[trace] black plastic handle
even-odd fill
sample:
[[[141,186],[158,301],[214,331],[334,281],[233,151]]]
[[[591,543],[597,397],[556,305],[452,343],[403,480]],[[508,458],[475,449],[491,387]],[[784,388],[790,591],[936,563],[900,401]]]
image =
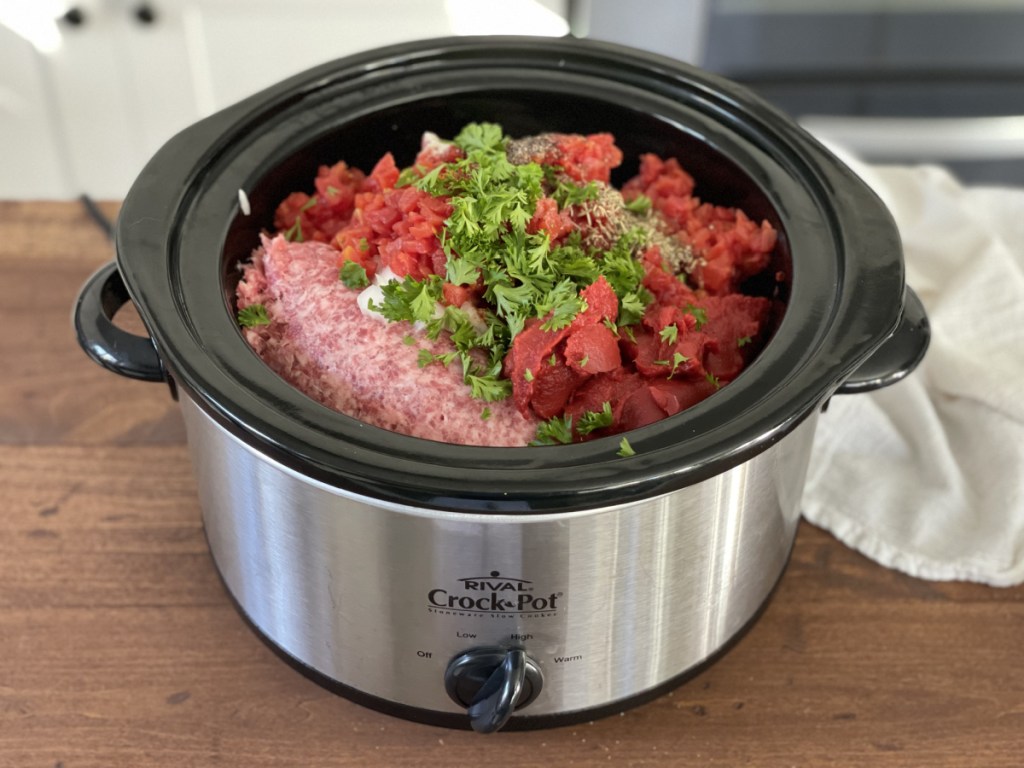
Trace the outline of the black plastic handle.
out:
[[[904,292],[904,310],[899,324],[892,334],[837,390],[837,394],[854,394],[872,391],[898,382],[914,370],[924,357],[930,341],[930,326],[924,306],[915,292],[907,285]]]
[[[112,320],[118,309],[131,300],[115,262],[111,261],[99,269],[86,281],[79,293],[73,311],[73,321],[78,343],[89,357],[104,368],[130,378],[155,382],[166,380],[166,371],[151,339],[132,334],[114,325]]]

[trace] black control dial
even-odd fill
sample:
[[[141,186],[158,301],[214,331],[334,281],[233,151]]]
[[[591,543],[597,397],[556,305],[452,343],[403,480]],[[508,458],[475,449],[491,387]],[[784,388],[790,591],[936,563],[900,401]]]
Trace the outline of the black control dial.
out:
[[[445,686],[450,697],[461,706],[466,707],[472,729],[483,734],[499,730],[514,712],[526,706],[536,698],[542,686],[542,677],[539,667],[523,650],[489,647],[469,650],[452,660],[445,673]]]

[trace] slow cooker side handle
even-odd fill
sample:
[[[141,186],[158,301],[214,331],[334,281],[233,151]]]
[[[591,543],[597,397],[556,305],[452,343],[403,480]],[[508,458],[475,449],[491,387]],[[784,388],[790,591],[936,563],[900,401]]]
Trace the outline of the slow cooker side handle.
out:
[[[901,380],[914,370],[923,358],[930,342],[930,327],[926,312],[920,299],[910,287],[906,286],[904,292],[904,307],[900,322],[896,329],[868,359],[836,390],[836,394],[857,394],[886,387]]]
[[[131,300],[115,261],[111,261],[100,268],[86,281],[79,293],[73,309],[73,322],[78,343],[91,359],[106,369],[130,378],[154,382],[167,380],[166,372],[151,338],[134,335],[118,327],[111,321],[118,309]]]

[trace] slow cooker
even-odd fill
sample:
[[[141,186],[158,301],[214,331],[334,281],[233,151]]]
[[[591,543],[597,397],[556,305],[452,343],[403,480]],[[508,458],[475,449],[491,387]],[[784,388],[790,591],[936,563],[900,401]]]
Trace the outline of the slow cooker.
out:
[[[370,51],[310,69],[204,120],[171,139],[142,171],[121,208],[116,229],[116,259],[85,283],[73,312],[79,341],[92,359],[124,376],[167,383],[183,413],[209,547],[227,589],[248,621],[282,656],[319,682],[371,707],[420,721],[487,732],[591,720],[657,696],[717,656],[754,621],[784,570],[795,536],[816,416],[834,394],[856,393],[894,383],[913,370],[928,345],[928,325],[919,300],[905,287],[899,232],[882,203],[852,172],[784,115],[737,85],[675,61],[613,45],[573,39],[490,37],[428,40]],[[450,136],[470,121],[496,121],[512,136],[547,132],[612,132],[624,153],[623,176],[634,173],[640,152],[678,158],[695,178],[702,198],[770,221],[779,233],[771,284],[750,289],[770,291],[785,307],[767,347],[737,379],[688,411],[627,434],[635,455],[618,456],[618,437],[556,447],[484,448],[453,445],[391,433],[327,410],[273,374],[247,346],[235,322],[233,300],[239,262],[250,256],[279,201],[314,178],[318,166],[342,160],[366,169],[387,150],[416,146],[424,130]],[[111,322],[119,306],[134,301],[150,336],[133,336]]]

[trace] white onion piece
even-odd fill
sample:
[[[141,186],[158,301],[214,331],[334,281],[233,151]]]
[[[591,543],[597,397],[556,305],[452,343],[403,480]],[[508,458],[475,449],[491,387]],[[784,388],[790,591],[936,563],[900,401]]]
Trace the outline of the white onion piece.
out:
[[[368,307],[371,301],[378,306],[383,305],[384,295],[380,284],[374,282],[360,292],[357,297],[357,302],[362,313],[367,316],[374,318],[382,322],[387,323],[387,319],[380,313],[372,310]]]
[[[472,302],[468,301],[462,304],[460,308],[466,315],[471,325],[478,334],[485,334],[488,328],[486,321]]]

